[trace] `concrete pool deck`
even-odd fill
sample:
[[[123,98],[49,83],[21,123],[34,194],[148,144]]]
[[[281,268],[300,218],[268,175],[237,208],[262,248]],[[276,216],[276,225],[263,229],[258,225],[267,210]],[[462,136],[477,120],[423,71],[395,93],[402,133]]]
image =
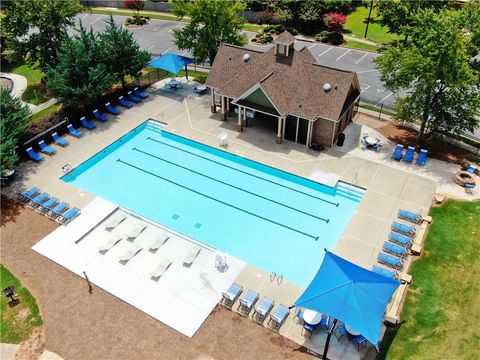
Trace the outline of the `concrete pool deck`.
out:
[[[308,150],[302,145],[287,141],[279,145],[275,143],[275,133],[259,128],[248,128],[242,133],[236,132],[236,118],[229,118],[227,122],[220,121],[220,115],[210,113],[209,96],[195,96],[188,85],[177,92],[164,90],[163,82],[151,88],[153,93],[148,99],[115,117],[110,115],[107,123],[96,123],[97,127],[94,131],[82,130],[86,135],[79,139],[69,137],[70,145],[65,148],[57,147],[57,154],[36,165],[31,161],[23,163],[18,167],[25,176],[6,190],[11,192],[35,186],[75,206],[82,208],[92,201],[95,196],[58,180],[63,175],[62,168],[65,164],[75,167],[148,118],[166,122],[168,131],[216,147],[218,146],[218,133],[227,132],[229,141],[228,151],[304,177],[309,177],[316,172],[320,171],[338,174],[342,180],[368,189],[357,210],[332,252],[368,269],[376,262],[376,257],[387,237],[391,223],[400,207],[427,215],[433,198],[440,185],[448,190],[447,179],[450,168],[430,159],[426,168],[419,168],[414,165],[405,165],[389,160],[388,150],[378,153],[358,150],[358,140],[364,128],[354,123],[347,128],[347,142],[343,148],[335,148],[319,153]],[[277,304],[291,305],[301,293],[301,289],[285,281],[278,285],[270,280],[270,275],[248,264],[235,280],[244,286],[244,291],[251,289],[257,290],[261,296],[272,296]],[[281,334],[317,352],[322,352],[325,334],[323,330],[307,341],[301,335],[301,326],[293,322],[293,314],[290,314],[288,321],[280,330]],[[339,345],[336,351],[332,346],[332,354],[346,358],[366,358],[366,351],[358,353],[353,345],[347,347]]]

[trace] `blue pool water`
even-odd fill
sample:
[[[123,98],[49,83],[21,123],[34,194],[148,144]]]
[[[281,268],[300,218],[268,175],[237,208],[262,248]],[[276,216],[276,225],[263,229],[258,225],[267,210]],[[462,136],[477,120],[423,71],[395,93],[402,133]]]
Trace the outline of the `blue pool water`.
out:
[[[323,259],[324,248],[333,249],[347,224],[357,207],[359,199],[352,199],[337,193],[336,189],[251,161],[161,130],[156,123],[147,121],[118,140],[64,176],[62,180],[131,210],[143,216],[245,261],[266,271],[281,274],[287,280],[305,288],[313,278]]]

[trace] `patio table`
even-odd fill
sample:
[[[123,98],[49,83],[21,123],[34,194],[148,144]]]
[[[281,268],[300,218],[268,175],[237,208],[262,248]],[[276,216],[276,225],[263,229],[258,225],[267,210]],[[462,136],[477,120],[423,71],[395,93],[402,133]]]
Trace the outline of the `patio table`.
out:
[[[378,144],[378,140],[375,138],[368,136],[369,137],[365,138],[365,141],[368,146],[376,146],[374,145]]]
[[[345,328],[349,334],[351,334],[353,336],[361,335],[361,333],[357,330],[351,327],[346,324],[345,323]]]
[[[322,314],[312,310],[306,309],[304,312],[303,317],[304,321],[309,324],[311,325],[315,325],[319,324],[322,318]]]
[[[171,89],[173,88],[175,90],[179,87],[181,87],[181,82],[177,80],[173,79],[171,79],[166,85]]]

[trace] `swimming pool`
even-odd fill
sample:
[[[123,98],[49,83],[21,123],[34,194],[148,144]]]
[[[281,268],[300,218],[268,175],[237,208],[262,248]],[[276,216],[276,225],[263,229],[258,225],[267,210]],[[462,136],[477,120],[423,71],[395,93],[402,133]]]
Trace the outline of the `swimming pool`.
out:
[[[332,250],[357,207],[361,195],[356,198],[350,198],[341,194],[335,189],[196,142],[162,130],[157,122],[146,121],[64,176],[62,180],[115,203],[134,212],[247,262],[268,272],[276,272],[287,280],[305,288],[316,273],[323,259],[324,248]]]

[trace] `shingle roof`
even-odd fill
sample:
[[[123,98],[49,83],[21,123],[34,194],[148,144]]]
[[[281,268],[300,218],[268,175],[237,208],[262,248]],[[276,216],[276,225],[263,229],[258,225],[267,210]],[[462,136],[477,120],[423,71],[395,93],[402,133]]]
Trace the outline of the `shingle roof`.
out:
[[[274,42],[280,42],[284,44],[291,44],[295,42],[295,37],[287,31],[284,31],[276,38]]]
[[[222,44],[218,52],[207,80],[206,85],[218,89],[216,93],[232,98],[237,99],[253,87],[258,84],[283,116],[290,114],[311,119],[321,117],[336,120],[340,117],[346,101],[350,100],[349,93],[352,83],[357,83],[356,73],[327,67],[317,64],[311,53],[305,48],[299,51],[292,51],[288,57],[275,54],[274,48],[263,53],[225,44]],[[324,92],[323,87],[326,82],[330,84],[332,89],[328,94]],[[251,60],[246,64],[243,60],[243,56],[246,52],[250,55]]]

